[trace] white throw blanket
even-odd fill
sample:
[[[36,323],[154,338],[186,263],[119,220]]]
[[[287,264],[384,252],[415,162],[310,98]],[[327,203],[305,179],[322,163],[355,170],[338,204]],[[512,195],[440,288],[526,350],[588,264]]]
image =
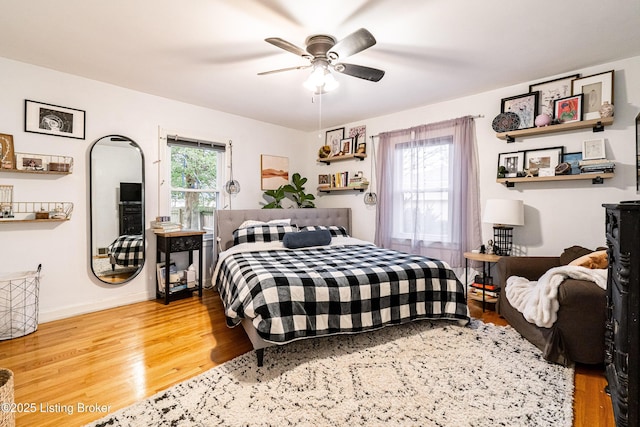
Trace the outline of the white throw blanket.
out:
[[[607,283],[607,269],[592,269],[576,266],[562,266],[549,269],[538,281],[530,281],[524,277],[513,276],[508,278],[505,291],[507,299],[512,306],[522,313],[527,322],[533,323],[540,327],[550,328],[557,319],[557,313],[559,306],[558,297],[558,287],[566,278],[593,281],[602,289],[606,289]]]

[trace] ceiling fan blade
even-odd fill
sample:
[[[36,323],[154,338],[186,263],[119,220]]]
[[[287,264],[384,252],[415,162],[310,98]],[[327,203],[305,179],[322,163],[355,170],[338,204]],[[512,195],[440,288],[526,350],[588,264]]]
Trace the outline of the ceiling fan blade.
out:
[[[287,71],[295,70],[299,70],[309,68],[312,66],[310,65],[304,65],[302,66],[291,67],[287,68],[274,70],[263,72],[258,73],[258,75],[265,75],[282,72]]]
[[[363,28],[358,30],[339,41],[331,48],[328,55],[331,59],[344,58],[353,55],[366,49],[376,44],[376,40],[372,34],[367,30]]]
[[[275,46],[297,55],[305,57],[310,55],[305,50],[287,41],[280,38],[266,38],[265,41]]]
[[[334,70],[343,74],[344,74],[374,82],[381,80],[385,73],[385,71],[369,67],[352,64],[342,63],[334,65]]]

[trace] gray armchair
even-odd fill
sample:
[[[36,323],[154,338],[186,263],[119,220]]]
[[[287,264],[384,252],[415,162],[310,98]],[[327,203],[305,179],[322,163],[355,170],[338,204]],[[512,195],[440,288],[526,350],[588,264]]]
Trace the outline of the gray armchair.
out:
[[[604,341],[606,314],[606,292],[593,282],[581,280],[567,279],[559,286],[558,293],[559,308],[557,320],[551,328],[542,328],[528,322],[519,311],[512,307],[506,297],[505,287],[507,278],[511,276],[518,276],[537,281],[550,268],[568,264],[572,260],[592,251],[578,247],[567,248],[560,257],[503,257],[497,262],[498,280],[502,290],[497,303],[497,311],[515,329],[525,338],[541,350],[546,360],[564,365],[568,365],[574,362],[586,364],[599,364],[604,362]]]

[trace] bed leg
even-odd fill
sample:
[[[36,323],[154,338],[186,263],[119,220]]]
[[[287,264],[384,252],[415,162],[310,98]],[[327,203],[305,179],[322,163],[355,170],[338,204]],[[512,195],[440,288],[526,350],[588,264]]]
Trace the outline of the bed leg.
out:
[[[263,366],[264,354],[264,348],[260,348],[262,349],[256,349],[255,351],[257,359],[257,365],[258,367],[262,367]]]

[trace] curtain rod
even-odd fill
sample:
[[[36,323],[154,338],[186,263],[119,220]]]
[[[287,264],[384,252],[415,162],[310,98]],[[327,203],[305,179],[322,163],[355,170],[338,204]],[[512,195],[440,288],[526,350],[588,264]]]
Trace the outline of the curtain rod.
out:
[[[486,117],[482,114],[478,114],[480,115],[473,115],[468,117],[471,117],[473,119],[479,118],[483,118]],[[379,134],[375,134],[377,135],[371,135],[370,137],[371,139],[379,137]]]

